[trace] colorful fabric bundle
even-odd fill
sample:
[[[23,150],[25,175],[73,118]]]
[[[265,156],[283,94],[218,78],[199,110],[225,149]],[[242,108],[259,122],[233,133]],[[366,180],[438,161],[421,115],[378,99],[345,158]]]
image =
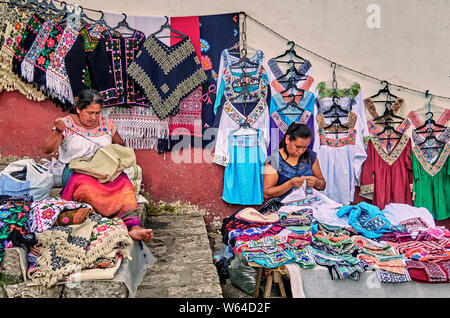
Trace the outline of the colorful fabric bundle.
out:
[[[450,282],[450,261],[435,263],[415,261],[416,260],[407,260],[406,263],[407,269],[410,276],[413,281],[425,283],[441,283]]]
[[[38,242],[42,244],[41,253],[37,260],[37,266],[28,270],[28,275],[33,282],[49,287],[64,279],[71,274],[93,266],[98,259],[109,258],[113,258],[118,252],[125,257],[129,258],[129,247],[133,240],[128,236],[128,231],[122,220],[104,218],[95,213],[89,216],[87,220],[82,224],[69,226],[61,226],[55,227],[37,235]]]
[[[32,201],[31,197],[27,196],[24,196],[19,198],[14,198],[11,200],[3,199],[4,204],[0,205],[0,265],[2,261],[5,253],[5,245],[13,238],[20,243],[21,237],[27,235],[27,223]]]
[[[392,225],[388,219],[384,217],[382,211],[377,206],[369,204],[365,202],[361,202],[355,206],[345,206],[339,209],[336,215],[341,218],[348,214],[348,223],[356,230],[368,238],[377,238],[381,237],[383,233],[396,231],[400,232],[404,232],[404,227],[400,225]]]
[[[62,198],[65,200],[81,202],[89,204],[98,213],[107,217],[113,217],[124,218],[126,215],[126,225],[129,226],[140,224],[137,213],[138,207],[133,185],[130,181],[125,173],[120,174],[113,182],[101,183],[93,177],[86,175],[77,173],[73,173],[70,177],[62,192]]]
[[[73,225],[82,224],[89,216],[91,214],[95,212],[93,209],[87,208],[77,208],[77,209],[66,211],[60,212],[55,222],[54,226],[58,226]]]
[[[173,116],[178,113],[180,101],[200,86],[207,78],[198,58],[191,40],[187,37],[172,47],[169,47],[153,35],[150,35],[145,41],[140,51],[133,62],[128,69],[127,73],[143,90],[158,118],[163,119],[169,116]]]
[[[59,216],[59,214],[65,211],[70,211],[82,208],[89,209],[93,209],[89,204],[81,203],[74,201],[70,201],[62,199],[54,198],[50,198],[45,200],[33,203],[29,216],[28,223],[28,227],[30,232],[34,233],[38,233],[43,232],[49,229],[54,226]]]

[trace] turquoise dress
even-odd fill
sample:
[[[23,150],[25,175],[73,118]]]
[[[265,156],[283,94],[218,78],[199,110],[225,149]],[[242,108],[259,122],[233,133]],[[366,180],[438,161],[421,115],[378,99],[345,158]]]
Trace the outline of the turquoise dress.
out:
[[[262,204],[264,200],[263,191],[263,172],[266,156],[263,150],[264,140],[261,130],[258,130],[256,135],[235,135],[231,131],[228,137],[228,144],[229,162],[225,168],[224,177],[224,183],[222,199],[230,204],[253,205],[258,205]]]

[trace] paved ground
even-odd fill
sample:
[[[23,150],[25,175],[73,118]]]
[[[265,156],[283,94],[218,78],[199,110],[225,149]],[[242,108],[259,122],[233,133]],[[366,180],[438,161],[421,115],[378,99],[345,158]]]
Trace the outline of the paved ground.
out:
[[[157,261],[148,271],[142,283],[139,287],[136,297],[163,298],[221,298],[223,295],[216,268],[212,261],[212,252],[202,213],[193,211],[180,215],[168,215],[150,216],[146,225],[154,230],[154,239],[147,244]]]

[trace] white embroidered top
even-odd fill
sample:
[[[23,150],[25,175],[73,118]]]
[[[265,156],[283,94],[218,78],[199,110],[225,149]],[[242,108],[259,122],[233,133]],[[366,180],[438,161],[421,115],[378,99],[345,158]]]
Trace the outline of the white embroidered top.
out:
[[[73,159],[83,157],[92,157],[99,148],[111,144],[113,135],[117,132],[117,126],[112,120],[102,116],[99,119],[100,123],[98,127],[90,130],[76,125],[71,115],[69,115],[63,118],[66,127],[62,134],[63,134],[64,138],[58,150],[59,155],[58,159],[61,163],[68,164]]]

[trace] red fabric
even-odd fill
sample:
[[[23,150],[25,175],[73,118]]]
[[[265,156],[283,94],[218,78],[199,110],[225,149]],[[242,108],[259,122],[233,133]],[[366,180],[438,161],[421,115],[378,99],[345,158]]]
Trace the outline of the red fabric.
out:
[[[61,196],[63,200],[82,202],[90,205],[100,214],[107,217],[117,217],[121,218],[128,213],[139,210],[133,185],[125,173],[120,174],[113,182],[101,183],[94,177],[78,173],[73,173],[70,177],[62,192]]]
[[[203,94],[201,86],[186,97],[180,101],[179,112],[174,116],[170,117],[169,122],[169,133],[171,136],[180,135],[187,135],[201,137],[202,135],[202,98]],[[185,34],[190,38],[196,52],[199,61],[201,61],[200,40],[199,16],[190,16],[188,17],[174,17],[169,20],[172,28]],[[173,46],[182,40],[182,38],[174,37],[170,37],[170,45]],[[171,31],[171,36],[178,35]]]
[[[367,148],[367,158],[363,165],[360,180],[360,186],[374,184],[374,190],[372,204],[383,210],[386,205],[390,203],[403,203],[413,205],[410,184],[412,184],[411,149],[411,142],[409,139],[406,145],[400,155],[394,163],[390,166],[379,154],[373,144],[372,140],[369,140]]]
[[[172,28],[185,34],[190,38],[200,61],[201,56],[200,45],[200,39],[199,16],[190,16],[188,17],[172,17],[170,20],[170,24]],[[182,40],[181,38],[170,38],[170,45],[172,46]],[[171,36],[178,35],[171,31]]]

